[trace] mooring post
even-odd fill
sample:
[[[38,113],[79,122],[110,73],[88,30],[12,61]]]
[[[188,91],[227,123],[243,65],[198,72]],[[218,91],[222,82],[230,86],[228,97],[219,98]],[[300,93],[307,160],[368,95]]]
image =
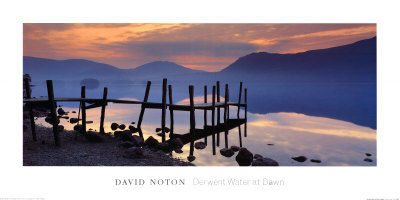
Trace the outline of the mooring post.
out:
[[[207,124],[207,109],[204,109],[204,130],[206,130]],[[207,85],[205,85],[204,88],[204,103],[207,103]],[[207,146],[207,137],[204,138],[204,142]]]
[[[82,128],[81,132],[84,134],[86,134],[86,101],[84,100],[86,97],[86,91],[85,93],[86,88],[87,87],[83,86],[81,88],[81,96],[82,100],[81,102],[82,118]]]
[[[104,128],[104,124],[105,112],[105,108],[107,104],[107,95],[108,91],[107,87],[104,87],[103,98],[102,106],[101,111],[100,128],[100,133],[103,134],[105,133]]]
[[[60,142],[58,130],[57,116],[56,111],[56,103],[54,100],[54,92],[52,80],[47,80],[47,88],[48,92],[49,106],[50,108],[53,128],[53,132],[56,146],[60,146]]]
[[[245,111],[245,118],[244,133],[244,137],[247,137],[247,88],[245,88],[244,91],[244,95]]]
[[[163,79],[162,92],[162,117],[161,121],[162,137],[162,142],[165,142],[165,131],[166,115],[166,101],[167,85],[167,79],[165,78]]]
[[[194,147],[195,133],[195,116],[194,99],[194,89],[192,85],[189,86],[190,105],[190,131],[191,135],[190,148],[190,156],[193,156]]]
[[[241,130],[241,126],[239,123],[238,129],[239,137],[239,142],[241,148],[242,146],[242,137]]]
[[[241,102],[242,88],[242,82],[240,82],[239,95],[238,104],[237,108],[238,106],[237,115],[237,119],[241,118],[239,117],[240,115],[240,109],[241,105],[240,107]]]
[[[35,127],[34,115],[33,111],[32,106],[30,103],[26,103],[27,109],[28,107],[30,121],[31,129],[33,140],[33,141],[37,141],[37,139]],[[28,78],[25,78],[24,81],[26,93],[26,97],[27,99],[31,99],[31,93],[30,89],[29,80]]]
[[[215,133],[215,92],[216,88],[217,87],[213,86],[212,93],[212,117],[211,115],[212,119],[212,129],[211,127],[212,135],[212,147],[213,155],[216,155]]]
[[[218,81],[216,82],[217,96],[217,101],[219,104],[220,100],[220,82]],[[221,116],[220,115],[220,108],[218,105],[217,112],[217,126],[220,125],[220,120]],[[218,131],[217,136],[217,145],[219,148],[220,142],[220,134]]]
[[[224,112],[224,118],[225,134],[225,148],[228,148],[228,126],[229,114],[228,103],[229,99],[228,84],[226,84],[225,87],[225,95]]]
[[[139,132],[140,137],[144,138],[143,137],[143,134],[141,128],[141,126],[145,110],[145,106],[144,103],[146,103],[148,99],[149,93],[150,91],[151,81],[148,81],[147,84],[144,98],[143,102],[141,106],[141,111],[140,113],[137,127]]]
[[[170,108],[172,107],[169,108],[170,112],[170,137],[173,133],[174,127],[174,118],[173,109]],[[170,85],[168,85],[169,93],[169,102],[170,106],[172,105],[173,105],[172,96],[172,86]]]

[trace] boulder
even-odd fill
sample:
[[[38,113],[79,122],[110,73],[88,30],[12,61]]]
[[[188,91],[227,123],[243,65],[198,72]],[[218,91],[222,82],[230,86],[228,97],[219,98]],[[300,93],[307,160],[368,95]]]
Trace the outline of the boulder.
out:
[[[131,122],[131,124],[135,124],[135,122]]]
[[[240,167],[241,166],[250,166],[253,160],[253,155],[250,151],[245,148],[241,148],[238,153],[236,157],[236,160]]]
[[[60,107],[61,108],[58,108],[57,112],[59,115],[63,115],[67,113],[63,110],[64,109]]]
[[[117,123],[112,123],[111,125],[111,129],[115,131],[119,126]]]
[[[52,125],[53,125],[53,120],[51,116],[47,116],[45,119],[46,122]],[[56,118],[56,124],[59,124],[60,122],[59,118]]]
[[[170,141],[170,145],[174,148],[179,148],[177,147],[182,148],[184,144],[183,143],[181,139],[180,138],[176,138]]]
[[[104,141],[103,140],[103,139],[100,134],[95,132],[89,131],[85,134],[85,137],[87,141],[96,143]]]
[[[82,125],[75,125],[74,128],[75,131],[80,132],[81,132],[82,128]]]
[[[78,118],[70,118],[70,122],[71,124],[76,123],[79,121]]]
[[[133,135],[132,137],[131,135],[132,143],[137,146],[142,146],[144,145],[144,141],[142,137],[136,135]]]
[[[317,159],[311,159],[310,162],[319,163],[321,163],[321,160]]]
[[[232,149],[228,148],[224,148],[220,150],[220,154],[226,157],[232,157],[235,153]]]
[[[364,161],[367,162],[372,162],[373,160],[369,158],[365,158]]]
[[[126,126],[125,124],[121,124],[121,126],[120,124],[118,128],[121,130],[123,130],[127,127]]]
[[[307,157],[303,156],[300,156],[296,157],[292,157],[292,159],[298,162],[305,162],[307,159]]]
[[[144,156],[143,151],[141,147],[132,147],[130,148],[125,151],[124,150],[123,157],[133,159],[140,158]]]
[[[369,153],[365,153],[365,155],[369,157],[373,155]]]
[[[202,149],[206,148],[207,145],[203,142],[196,142],[194,145],[195,148],[198,149]]]
[[[263,159],[263,156],[259,154],[255,154],[254,157],[255,160],[262,159]]]
[[[191,155],[190,154],[187,158],[189,162],[191,162],[195,160],[197,158],[195,156]]]
[[[170,151],[170,147],[169,143],[165,142],[161,143],[160,142],[157,146],[157,149],[161,150],[165,152],[169,152]]]
[[[165,132],[168,133],[170,132],[170,129],[167,127],[165,127]]]
[[[114,136],[121,139],[123,141],[132,141],[132,135],[129,130],[126,130],[122,131],[114,131]]]
[[[265,157],[266,158],[257,159],[252,162],[252,166],[279,166],[278,162],[272,159]]]
[[[179,154],[183,153],[182,149],[180,148],[175,148],[174,151]]]
[[[156,128],[155,131],[157,132],[159,132],[163,129],[159,128]]]
[[[131,125],[130,124],[129,129],[131,132],[132,133],[137,133],[138,131],[139,130],[135,127]]]
[[[239,151],[240,149],[240,147],[234,145],[230,147],[232,148],[231,149],[235,152]]]
[[[157,140],[151,136],[150,137],[146,139],[145,144],[146,145],[150,147],[155,147],[159,144],[158,140]]]

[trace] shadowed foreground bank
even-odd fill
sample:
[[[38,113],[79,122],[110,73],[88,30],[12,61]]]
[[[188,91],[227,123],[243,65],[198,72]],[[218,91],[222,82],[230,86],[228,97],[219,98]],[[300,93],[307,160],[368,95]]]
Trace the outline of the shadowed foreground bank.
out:
[[[89,142],[81,135],[78,136],[78,140],[74,140],[75,132],[73,131],[67,131],[65,130],[60,132],[60,139],[63,144],[61,147],[55,147],[52,129],[40,126],[36,126],[37,135],[38,141],[32,141],[29,121],[25,118],[28,112],[24,112],[23,154],[23,165],[26,166],[192,166],[193,164],[177,159],[171,157],[167,154],[161,151],[152,150],[146,147],[142,148],[143,155],[138,158],[128,158],[124,157],[124,153],[127,149],[120,145],[121,141],[118,139],[110,137],[104,137],[102,142],[96,143]]]

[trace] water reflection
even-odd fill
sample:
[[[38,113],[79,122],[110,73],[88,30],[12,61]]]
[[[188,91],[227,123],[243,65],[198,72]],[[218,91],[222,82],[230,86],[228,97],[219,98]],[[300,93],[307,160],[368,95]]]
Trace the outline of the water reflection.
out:
[[[322,117],[315,117],[302,114],[281,112],[281,113],[256,114],[248,113],[247,136],[240,141],[239,134],[243,133],[243,125],[229,131],[228,140],[229,146],[233,145],[245,147],[255,154],[257,154],[274,159],[284,166],[322,165],[335,166],[349,165],[353,166],[376,165],[376,130],[351,123],[339,120]],[[110,103],[106,108],[105,123],[105,132],[112,132],[110,127],[112,122],[129,125],[132,121],[136,122],[139,115],[140,109],[140,105],[130,105],[114,104]],[[211,135],[208,138],[208,146],[202,150],[195,150],[194,153],[196,160],[192,163],[202,166],[226,166],[228,165],[237,166],[234,156],[227,158],[219,154],[219,150],[225,146],[224,139],[224,133],[221,133],[221,143],[217,150],[217,155],[212,155]],[[156,135],[155,129],[160,127],[161,115],[161,110],[156,110],[148,109],[145,113],[142,129],[145,139],[150,136],[156,137],[161,142],[161,138]],[[189,112],[183,112],[175,111],[175,118],[174,133],[180,134],[189,133]],[[87,120],[95,122],[91,124],[87,124],[87,129],[99,130],[100,108],[87,110]],[[308,160],[303,163],[296,162],[290,158],[296,156],[305,156],[310,159],[318,159],[322,161],[321,163],[313,163]],[[69,113],[69,117],[77,117],[79,102],[75,105],[63,106],[64,110],[69,111],[76,111],[76,113]],[[203,111],[196,111],[196,128],[203,128]],[[185,159],[189,153],[189,143],[182,148],[184,154],[171,154],[175,157]],[[67,122],[66,118],[61,120],[66,129],[72,130],[74,125]],[[373,162],[368,162],[362,161],[366,158],[365,153],[371,153]],[[231,118],[236,118],[236,113],[233,108],[231,112]],[[47,125],[41,117],[38,121],[44,125]],[[206,118],[211,120],[211,115]],[[169,124],[168,117],[166,124]],[[209,120],[208,124],[212,124]]]

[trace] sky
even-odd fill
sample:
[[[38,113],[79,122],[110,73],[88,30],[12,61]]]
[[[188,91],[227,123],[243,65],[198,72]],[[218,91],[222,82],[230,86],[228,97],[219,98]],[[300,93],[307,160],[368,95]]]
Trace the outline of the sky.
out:
[[[23,23],[23,55],[37,57],[53,59],[85,59],[112,65],[119,68],[134,68],[153,61],[170,61],[189,68],[207,71],[220,71],[241,57],[254,52],[285,53],[296,53],[311,50],[328,48],[348,44],[376,36],[376,24],[255,24],[226,24],[216,23],[178,24],[156,23],[140,23],[129,24],[107,23],[103,24],[97,23],[76,24],[70,23]]]

